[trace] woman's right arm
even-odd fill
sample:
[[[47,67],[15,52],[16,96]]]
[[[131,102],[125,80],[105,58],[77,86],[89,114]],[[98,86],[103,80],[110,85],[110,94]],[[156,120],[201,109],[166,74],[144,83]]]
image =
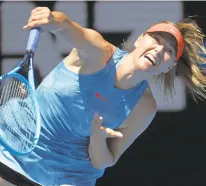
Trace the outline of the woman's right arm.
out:
[[[96,61],[101,61],[105,63],[112,55],[116,47],[104,39],[101,34],[96,31],[92,29],[85,28],[81,26],[75,22],[69,19],[69,17],[62,12],[56,11],[51,11],[46,7],[38,7],[33,10],[32,11],[29,19],[27,25],[24,26],[24,29],[30,29],[34,27],[40,26],[43,30],[51,32],[59,36],[63,36],[73,47],[78,49],[83,52],[89,56],[93,56],[91,57]]]

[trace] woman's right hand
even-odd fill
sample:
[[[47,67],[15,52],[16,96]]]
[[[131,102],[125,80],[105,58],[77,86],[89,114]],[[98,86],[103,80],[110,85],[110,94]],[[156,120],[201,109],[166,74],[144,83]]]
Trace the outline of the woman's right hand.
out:
[[[48,7],[38,7],[34,9],[33,9],[27,23],[23,28],[23,29],[27,30],[36,27],[41,27],[41,31],[51,31],[55,26],[54,15],[53,17],[52,13]]]

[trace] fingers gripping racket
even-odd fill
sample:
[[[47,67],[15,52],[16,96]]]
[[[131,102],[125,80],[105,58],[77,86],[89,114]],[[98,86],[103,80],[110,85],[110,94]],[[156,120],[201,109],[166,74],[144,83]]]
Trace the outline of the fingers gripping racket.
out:
[[[38,141],[40,133],[40,116],[39,109],[37,101],[35,94],[35,84],[33,68],[33,57],[36,50],[39,38],[40,32],[39,28],[33,28],[30,32],[26,49],[25,55],[16,68],[5,74],[0,77],[0,144],[5,147],[8,151],[14,155],[21,155],[26,154],[32,151],[36,145]],[[21,75],[17,72],[23,67],[24,63],[28,63],[28,81]]]

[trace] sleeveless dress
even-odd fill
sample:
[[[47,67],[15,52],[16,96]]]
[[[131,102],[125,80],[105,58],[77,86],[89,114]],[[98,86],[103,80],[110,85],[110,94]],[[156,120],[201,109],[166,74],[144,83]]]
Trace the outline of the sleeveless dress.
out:
[[[20,156],[16,157],[11,155],[4,147],[0,146],[0,161],[17,172],[42,185],[49,186],[69,185],[84,186],[94,186],[97,179],[103,175],[104,170],[95,169],[92,165],[89,157],[88,148],[91,132],[91,125],[94,114],[96,112],[103,117],[103,126],[114,129],[121,125],[133,109],[148,86],[148,81],[142,81],[136,86],[128,90],[123,90],[115,88],[114,83],[116,71],[122,59],[127,52],[117,48],[105,67],[97,72],[88,75],[82,74],[77,74],[71,71],[65,66],[64,61],[60,63],[50,72],[37,89],[37,98],[40,106],[41,116],[41,133],[38,145],[31,153],[25,156]]]

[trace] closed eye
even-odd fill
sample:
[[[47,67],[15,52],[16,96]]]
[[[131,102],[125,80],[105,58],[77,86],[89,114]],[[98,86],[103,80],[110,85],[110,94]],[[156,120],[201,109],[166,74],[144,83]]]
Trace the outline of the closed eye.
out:
[[[174,44],[170,43],[168,47],[168,50],[167,51],[172,58],[172,55],[176,55],[176,48]],[[163,35],[160,33],[157,34],[163,39],[165,39]]]
[[[171,57],[173,54],[173,50],[172,49],[168,49],[167,51]]]
[[[176,49],[175,51],[175,46],[172,44],[171,43],[168,47],[167,52],[172,58],[172,55],[175,55],[176,51],[175,53]],[[152,37],[157,41],[155,42],[160,43],[162,39],[163,40],[164,40],[164,36],[160,33],[158,33],[154,36]]]

